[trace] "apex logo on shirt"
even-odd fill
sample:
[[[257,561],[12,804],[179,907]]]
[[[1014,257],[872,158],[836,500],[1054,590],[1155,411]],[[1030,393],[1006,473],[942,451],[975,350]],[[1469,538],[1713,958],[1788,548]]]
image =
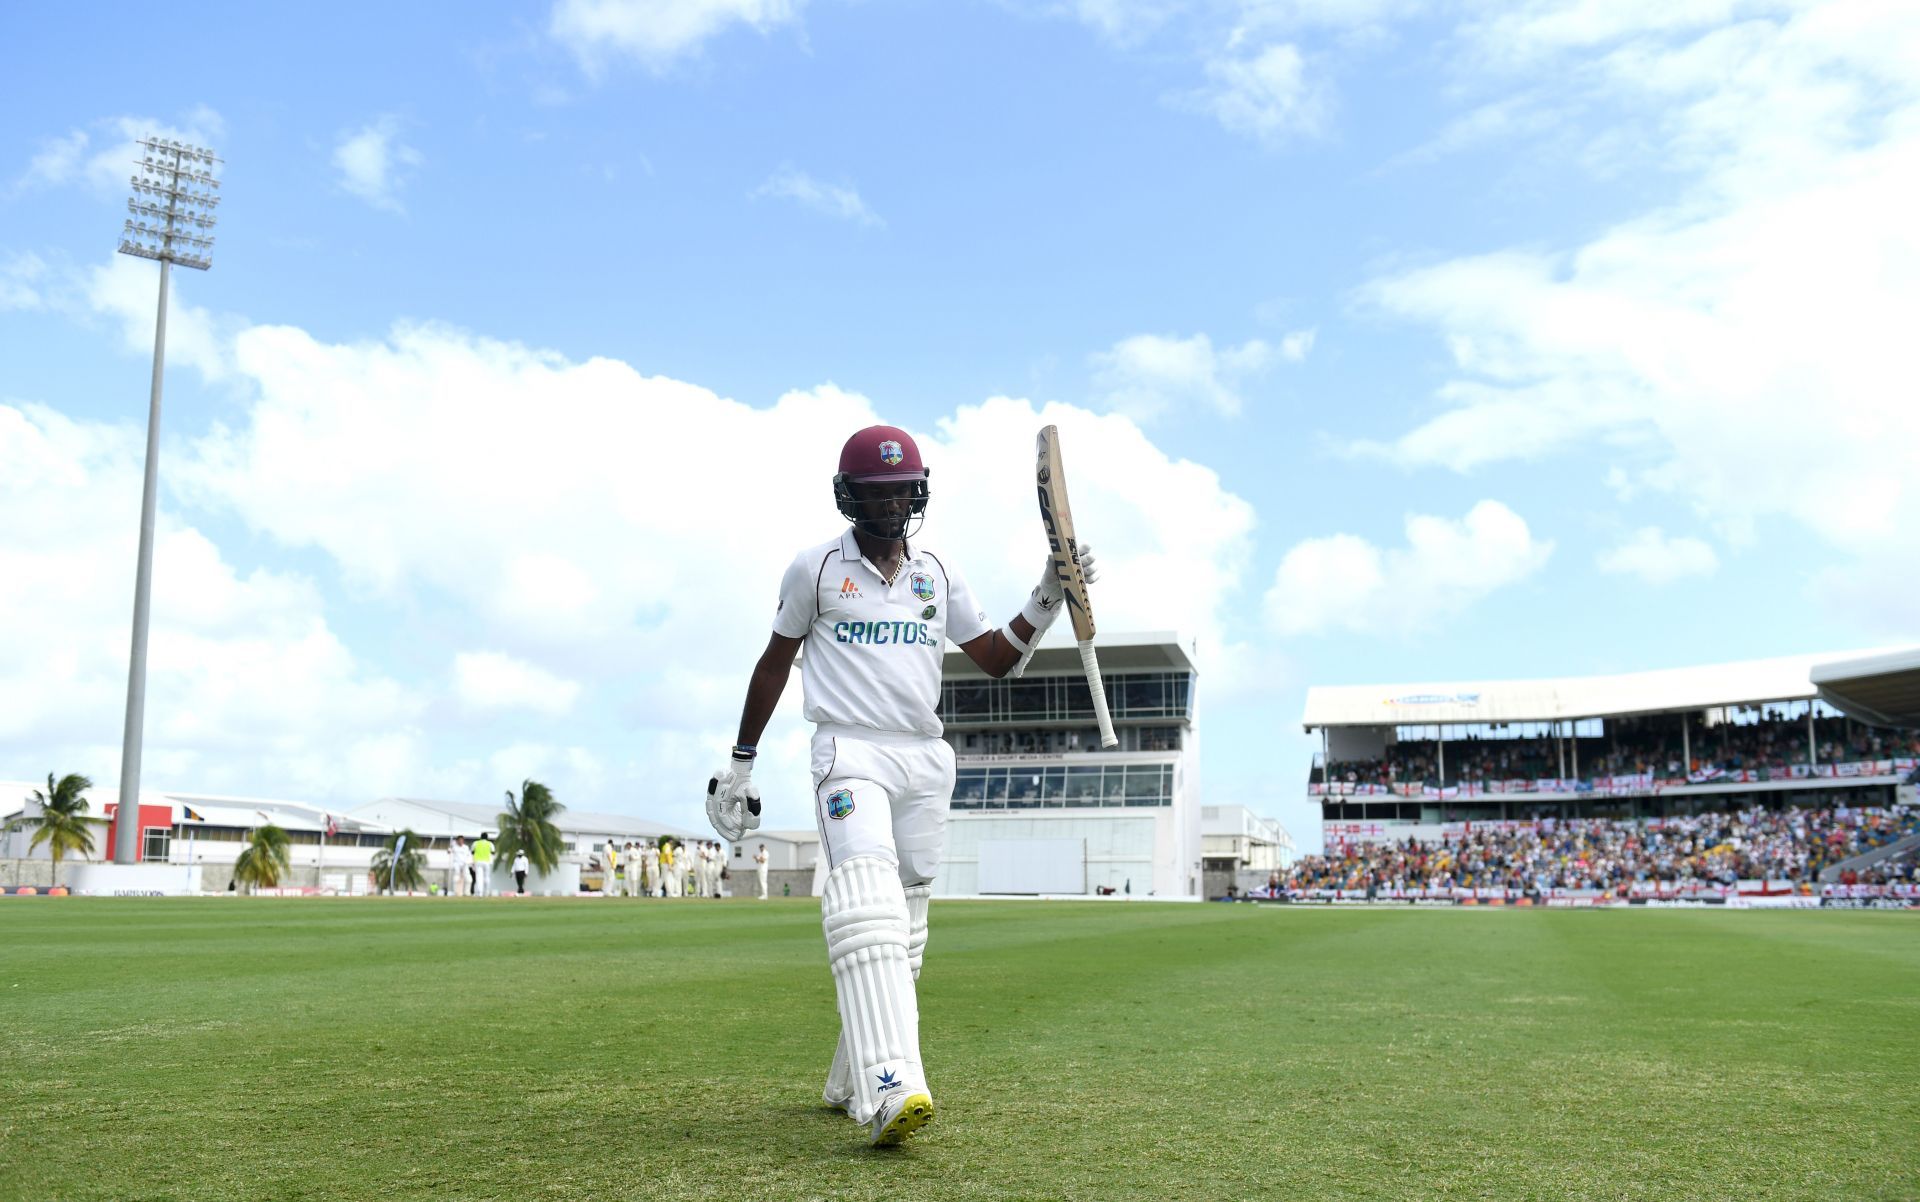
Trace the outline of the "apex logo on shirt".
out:
[[[857,598],[862,596],[860,589],[849,576],[844,578],[838,595],[843,599]]]

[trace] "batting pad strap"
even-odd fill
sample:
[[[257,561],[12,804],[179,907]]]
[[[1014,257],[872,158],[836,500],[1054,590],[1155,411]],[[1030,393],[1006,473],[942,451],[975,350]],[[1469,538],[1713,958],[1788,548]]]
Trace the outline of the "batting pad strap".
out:
[[[904,892],[909,919],[908,957],[911,975],[916,982],[921,974],[928,937],[928,918],[931,890],[930,884],[905,887]]]
[[[862,949],[899,942],[899,915],[891,908],[880,904],[863,907],[854,907],[825,919],[831,961]]]

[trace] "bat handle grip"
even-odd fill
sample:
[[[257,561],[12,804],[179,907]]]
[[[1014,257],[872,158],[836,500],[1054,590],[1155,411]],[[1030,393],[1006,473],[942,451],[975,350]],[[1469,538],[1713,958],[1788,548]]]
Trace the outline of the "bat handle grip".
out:
[[[1118,740],[1114,731],[1104,691],[1103,682],[1092,639],[1078,641],[1083,668],[1090,690],[1100,734],[1101,746],[1106,749],[1117,746]]]

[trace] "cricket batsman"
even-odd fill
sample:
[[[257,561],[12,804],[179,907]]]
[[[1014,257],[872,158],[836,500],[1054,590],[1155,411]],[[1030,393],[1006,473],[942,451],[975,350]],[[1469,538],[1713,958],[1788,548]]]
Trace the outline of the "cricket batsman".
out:
[[[728,765],[708,781],[707,810],[717,833],[734,843],[760,824],[760,790],[751,779],[757,744],[783,692],[796,655],[803,645],[804,715],[817,726],[811,749],[813,800],[828,870],[821,906],[828,957],[836,988],[841,1034],[823,1096],[863,1126],[872,1145],[899,1144],[934,1118],[934,1104],[920,1056],[916,986],[926,946],[931,885],[940,864],[956,764],[937,715],[944,646],[951,640],[994,679],[1019,670],[1064,606],[1050,561],[1022,611],[997,630],[947,559],[914,539],[929,502],[929,473],[910,434],[884,424],[862,430],[846,440],[832,484],[837,509],[851,525],[836,537],[800,553],[785,570],[769,643],[751,674],[737,737]]]

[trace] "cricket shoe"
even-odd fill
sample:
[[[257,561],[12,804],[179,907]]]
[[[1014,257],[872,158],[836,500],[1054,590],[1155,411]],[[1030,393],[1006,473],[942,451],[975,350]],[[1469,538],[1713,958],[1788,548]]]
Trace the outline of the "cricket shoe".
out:
[[[934,1106],[929,1092],[923,1087],[901,1089],[883,1098],[871,1122],[870,1144],[875,1147],[899,1145],[929,1123],[934,1118]]]

